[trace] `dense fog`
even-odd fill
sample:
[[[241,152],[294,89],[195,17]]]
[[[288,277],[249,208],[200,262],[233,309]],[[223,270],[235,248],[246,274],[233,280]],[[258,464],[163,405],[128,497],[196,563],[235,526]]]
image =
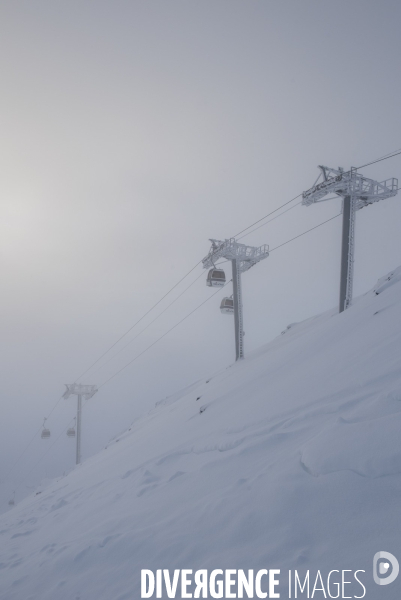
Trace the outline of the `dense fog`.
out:
[[[1,334],[0,511],[6,510],[14,489],[17,502],[42,482],[74,468],[75,442],[64,434],[76,411],[76,399],[61,399],[66,384],[78,380],[101,387],[83,409],[83,458],[90,456],[162,398],[234,362],[233,317],[219,313],[219,302],[231,287],[212,298],[147,351],[135,358],[211,295],[200,261],[209,252],[209,238],[227,239],[313,185],[319,173],[316,165],[359,167],[401,147],[399,108],[400,5],[397,1],[273,2],[228,0],[193,2],[128,2],[36,2],[4,0],[0,6],[2,172],[0,234],[2,286]],[[257,348],[278,335],[289,324],[334,307],[338,302],[341,218],[337,218],[271,253],[268,258],[243,275],[245,353]],[[356,220],[355,295],[365,292],[381,276],[401,263],[399,237],[400,201],[397,196],[359,211]],[[297,206],[240,240],[255,247],[267,242],[271,249],[341,212],[340,198],[310,207]],[[362,169],[363,174],[377,180],[401,176],[400,155]],[[194,270],[151,312],[81,378],[79,377],[195,266]],[[40,439],[41,423],[49,414],[50,440]],[[177,297],[177,301],[136,339],[132,339]]]

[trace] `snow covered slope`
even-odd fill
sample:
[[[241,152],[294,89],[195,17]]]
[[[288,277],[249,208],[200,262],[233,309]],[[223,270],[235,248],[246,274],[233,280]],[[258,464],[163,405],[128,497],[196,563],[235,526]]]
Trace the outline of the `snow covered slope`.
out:
[[[0,600],[116,600],[139,599],[140,569],[221,569],[304,569],[364,569],[368,599],[400,599],[400,579],[388,586],[375,586],[371,575],[373,554],[384,549],[401,558],[400,511],[401,497],[401,267],[339,316],[335,310],[286,329],[283,335],[242,361],[162,402],[100,453],[41,492],[28,498],[0,518]],[[323,592],[316,592],[314,598],[323,598]]]

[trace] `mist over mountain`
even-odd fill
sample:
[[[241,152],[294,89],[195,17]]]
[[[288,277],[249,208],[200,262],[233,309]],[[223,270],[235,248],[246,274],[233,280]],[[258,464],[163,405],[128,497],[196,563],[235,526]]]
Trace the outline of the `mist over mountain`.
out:
[[[382,547],[400,557],[399,495],[401,488],[401,453],[399,442],[401,419],[401,266],[381,279],[373,289],[355,300],[350,309],[338,315],[336,309],[288,327],[282,334],[244,359],[157,402],[155,407],[109,443],[105,449],[67,474],[39,489],[0,518],[1,600],[95,598],[100,600],[140,598],[140,569],[277,569],[320,570],[324,574],[332,569],[365,570],[360,576],[370,598],[376,593],[371,573],[372,556]],[[387,589],[385,598],[398,599],[401,587],[398,581]],[[361,595],[362,589],[355,581],[347,586],[348,595]]]

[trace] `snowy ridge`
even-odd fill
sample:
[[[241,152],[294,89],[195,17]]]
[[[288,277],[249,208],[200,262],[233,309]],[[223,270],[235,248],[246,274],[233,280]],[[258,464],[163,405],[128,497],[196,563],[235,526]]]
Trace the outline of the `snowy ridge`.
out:
[[[350,309],[340,315],[332,311],[292,326],[281,336],[240,362],[166,399],[111,442],[106,449],[36,495],[32,495],[0,518],[0,600],[118,600],[139,599],[140,569],[221,569],[366,569],[367,598],[378,599],[370,571],[373,555],[383,549],[401,557],[399,513],[401,486],[401,267],[379,281],[375,289],[359,298]],[[380,597],[399,600],[401,588],[397,579]]]

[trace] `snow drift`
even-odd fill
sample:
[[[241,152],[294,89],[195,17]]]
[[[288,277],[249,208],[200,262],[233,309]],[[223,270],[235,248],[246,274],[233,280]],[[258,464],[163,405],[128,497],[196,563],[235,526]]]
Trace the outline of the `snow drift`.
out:
[[[163,401],[99,453],[37,495],[33,494],[0,518],[0,599],[8,600],[124,600],[140,598],[140,569],[261,569],[302,570],[365,569],[366,598],[400,599],[401,580],[380,589],[372,582],[372,560],[375,553],[383,549],[401,558],[400,511],[401,479],[401,267],[379,281],[375,289],[356,300],[351,308],[339,316],[334,310],[284,330],[283,335],[243,360]],[[314,598],[324,598],[323,592],[316,592]]]

